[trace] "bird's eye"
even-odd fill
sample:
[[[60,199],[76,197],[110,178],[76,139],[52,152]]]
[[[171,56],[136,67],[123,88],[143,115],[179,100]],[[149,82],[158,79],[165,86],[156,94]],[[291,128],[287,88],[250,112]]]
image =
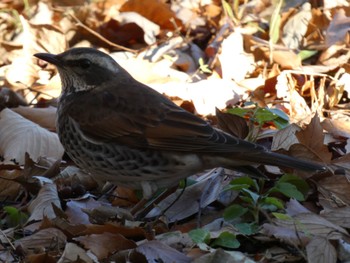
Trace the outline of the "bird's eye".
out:
[[[91,63],[91,61],[87,59],[83,59],[79,61],[79,66],[84,69],[86,69],[90,67]]]

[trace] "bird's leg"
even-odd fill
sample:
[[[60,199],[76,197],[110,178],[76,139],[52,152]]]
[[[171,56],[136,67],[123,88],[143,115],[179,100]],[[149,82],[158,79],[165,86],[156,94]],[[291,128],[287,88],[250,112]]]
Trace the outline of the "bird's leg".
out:
[[[178,186],[175,186],[167,189],[159,195],[151,202],[146,206],[145,206],[148,202],[150,200],[145,198],[144,198],[138,203],[135,206],[132,210],[131,213],[136,218],[140,220],[141,220],[158,204],[163,200],[173,193],[177,190]],[[176,199],[166,210],[175,203],[178,199],[177,197]],[[141,209],[144,205],[144,209],[141,210]]]
[[[134,216],[139,212],[140,212],[143,207],[150,201],[157,188],[154,184],[153,186],[152,183],[147,181],[142,181],[141,184],[143,194],[143,198],[134,206],[130,212]]]
[[[141,211],[142,208],[146,205],[149,200],[145,198],[142,198],[131,210],[131,212],[130,210],[131,215],[135,217],[136,214]]]

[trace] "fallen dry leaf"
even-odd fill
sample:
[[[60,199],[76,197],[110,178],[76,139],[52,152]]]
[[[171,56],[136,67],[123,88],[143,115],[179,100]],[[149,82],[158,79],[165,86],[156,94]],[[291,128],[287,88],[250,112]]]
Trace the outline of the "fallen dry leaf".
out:
[[[350,28],[350,17],[348,17],[343,9],[339,9],[336,14],[335,13],[326,32],[326,45],[329,47],[333,45],[340,44],[348,42],[347,41],[346,37]]]
[[[68,242],[66,245],[64,250],[60,258],[57,262],[57,263],[74,262],[79,260],[80,261],[86,263],[92,263],[94,262],[92,258],[87,254],[87,252],[76,244],[71,242]]]
[[[18,195],[20,191],[21,185],[14,180],[16,178],[22,175],[23,172],[18,165],[16,169],[16,167],[13,167],[13,169],[4,167],[4,165],[0,165],[0,198],[9,199],[15,199],[17,195]]]
[[[328,237],[317,237],[315,238],[314,238],[307,244],[306,249],[307,256],[308,262],[313,263],[336,263],[337,261],[337,253],[335,248],[327,238]]]
[[[287,21],[283,28],[283,32],[282,39],[283,42],[288,48],[296,50],[300,48],[303,44],[303,40],[308,28],[309,23],[312,17],[311,10],[311,4],[307,2],[301,6],[301,7],[299,11]]]
[[[333,223],[341,226],[345,228],[349,228],[350,224],[350,207],[348,206],[344,207],[336,208],[329,207],[326,207],[325,211],[322,211],[321,213],[322,217],[326,218],[329,221]]]
[[[55,228],[49,228],[41,230],[29,236],[24,237],[16,240],[14,243],[15,246],[19,246],[19,245],[26,251],[30,249],[46,249],[48,250],[53,248],[57,250],[58,249],[65,247],[67,241],[67,237],[59,230]]]
[[[210,204],[217,200],[225,185],[229,183],[222,168],[217,168],[199,177],[197,183],[194,184],[185,188],[183,193],[183,189],[179,189],[174,193],[169,196],[161,202],[148,214],[146,218],[151,218],[162,215],[164,210],[167,209],[167,210],[164,214],[169,222],[174,222],[182,220],[192,215],[197,213],[200,209],[204,209]],[[172,205],[171,205],[177,197],[179,199]]]
[[[246,120],[242,117],[233,114],[222,112],[218,109],[216,109],[216,115],[218,122],[218,127],[222,130],[237,137],[241,139],[245,139],[249,133],[249,129]]]
[[[244,89],[233,83],[227,80],[217,79],[211,79],[209,80],[204,80],[193,83],[182,83],[181,85],[178,83],[168,83],[160,85],[149,85],[153,88],[159,92],[171,97],[178,97],[184,100],[192,101],[198,114],[203,115],[215,114],[216,108],[223,109],[230,105],[234,105],[239,99],[240,95],[246,92]]]
[[[86,248],[92,251],[96,255],[98,259],[105,259],[110,255],[121,250],[135,248],[136,244],[132,241],[127,239],[120,234],[106,233],[101,234],[94,234],[75,238],[73,239],[82,244]]]
[[[241,30],[237,29],[222,41],[222,50],[218,57],[220,61],[221,65],[222,73],[222,78],[225,80],[234,80],[235,82],[239,82],[243,80],[249,72],[251,72],[254,68],[254,59],[252,55],[245,52],[243,48],[243,39]]]
[[[348,206],[350,203],[350,198],[348,194],[350,190],[350,185],[349,181],[346,176],[342,175],[333,175],[333,176],[325,178],[318,182],[318,187],[320,202],[322,202],[324,207],[327,204],[331,206],[336,207]]]
[[[302,130],[299,126],[295,124],[292,124],[287,126],[287,127],[276,132],[273,138],[273,140],[271,148],[272,151],[276,151],[282,149],[286,150],[288,151],[291,146],[299,142],[296,136],[295,135],[296,132]]]
[[[24,118],[10,109],[3,109],[0,114],[0,153],[6,162],[14,161],[20,164],[24,164],[25,153],[27,153],[36,161],[42,156],[53,158],[57,160],[62,158],[64,150],[59,140],[57,135]]]
[[[121,12],[135,12],[143,16],[157,24],[163,29],[176,30],[177,28],[181,28],[182,24],[181,22],[170,9],[168,5],[162,2],[154,0],[131,0],[124,3],[120,9]]]
[[[57,108],[53,107],[43,108],[37,108],[25,107],[21,106],[16,108],[12,108],[12,112],[13,111],[19,114],[29,120],[51,131],[56,131],[56,123],[55,125],[56,118],[56,114]]]
[[[28,222],[41,220],[45,217],[51,219],[56,217],[56,215],[52,206],[53,204],[57,207],[61,208],[61,204],[58,196],[57,189],[56,185],[52,183],[44,183],[37,196],[28,206],[28,210],[31,214],[29,220],[28,218]]]
[[[160,260],[164,262],[188,263],[191,262],[191,259],[183,254],[172,248],[158,241],[154,240],[155,241],[149,241],[145,242],[138,246],[135,250],[136,251],[142,254],[146,257],[148,263],[149,262],[153,262],[156,260]]]
[[[312,119],[310,123],[302,130],[296,132],[295,135],[301,144],[308,148],[312,152],[316,154],[324,163],[330,163],[331,157],[332,159],[332,155],[329,151],[326,145],[324,145],[324,138],[323,129],[321,125],[320,120],[317,114],[312,118]]]

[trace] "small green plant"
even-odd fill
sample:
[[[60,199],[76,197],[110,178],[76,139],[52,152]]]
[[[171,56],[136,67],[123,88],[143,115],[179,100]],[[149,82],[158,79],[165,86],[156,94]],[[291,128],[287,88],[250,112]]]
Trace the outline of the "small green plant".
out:
[[[209,231],[204,229],[195,229],[191,231],[190,230],[189,235],[193,241],[195,243],[200,247],[208,246],[213,247],[221,247],[231,249],[239,248],[240,244],[236,237],[237,236],[233,233],[228,231],[224,231],[220,233],[218,237],[214,238],[212,238]]]
[[[281,110],[274,108],[276,109],[265,108],[259,107],[255,105],[255,107],[249,108],[239,108],[239,107],[228,109],[227,112],[231,114],[237,115],[241,117],[248,118],[249,120],[249,129],[250,131],[247,137],[247,141],[255,141],[257,136],[262,127],[267,124],[272,123],[276,128],[281,129],[286,128],[289,124],[289,119],[288,115]],[[245,106],[251,106],[252,103],[247,102]]]
[[[284,208],[284,203],[279,197],[273,196],[277,193],[290,198],[294,198],[300,201],[304,200],[309,188],[308,184],[303,180],[296,176],[288,174],[285,174],[271,187],[267,190],[264,189],[265,180],[258,180],[247,177],[242,177],[232,180],[230,184],[225,190],[232,190],[239,191],[240,204],[233,204],[225,209],[223,216],[226,221],[234,225],[234,232],[225,230],[214,237],[207,229],[196,229],[189,232],[191,238],[200,248],[205,249],[209,247],[221,247],[231,249],[239,248],[240,243],[235,234],[248,235],[256,234],[259,228],[260,215],[272,212],[275,217],[282,218],[284,214],[281,212]]]
[[[6,206],[2,208],[4,209],[3,210],[6,214],[6,216],[1,221],[1,225],[5,225],[8,227],[12,227],[21,226],[25,224],[28,219],[28,215],[20,211],[16,208],[11,206]]]
[[[290,198],[294,198],[299,201],[303,201],[309,188],[307,183],[305,181],[294,175],[286,174],[279,179],[274,185],[274,186],[265,191],[264,188],[265,180],[260,179],[260,180],[253,179],[249,177],[242,177],[232,180],[230,184],[225,190],[232,190],[239,191],[239,197],[243,203],[239,204],[234,204],[226,208],[224,215],[224,219],[227,221],[233,221],[240,217],[250,215],[252,219],[252,223],[258,225],[261,213],[274,212],[284,209],[284,203],[280,198],[273,196],[277,193]],[[242,225],[241,228],[246,226]]]
[[[200,58],[198,62],[199,62],[199,70],[203,72],[204,73],[210,74],[213,72],[210,69],[208,64],[205,64],[204,60],[202,59],[204,58]]]

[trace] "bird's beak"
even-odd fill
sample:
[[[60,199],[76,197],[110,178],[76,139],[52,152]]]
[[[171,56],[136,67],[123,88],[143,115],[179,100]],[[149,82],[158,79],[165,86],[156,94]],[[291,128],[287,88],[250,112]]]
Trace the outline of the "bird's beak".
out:
[[[58,56],[53,54],[47,53],[38,53],[34,54],[34,56],[40,59],[50,63],[54,65],[59,66],[61,65],[62,67],[62,61],[57,57]]]

